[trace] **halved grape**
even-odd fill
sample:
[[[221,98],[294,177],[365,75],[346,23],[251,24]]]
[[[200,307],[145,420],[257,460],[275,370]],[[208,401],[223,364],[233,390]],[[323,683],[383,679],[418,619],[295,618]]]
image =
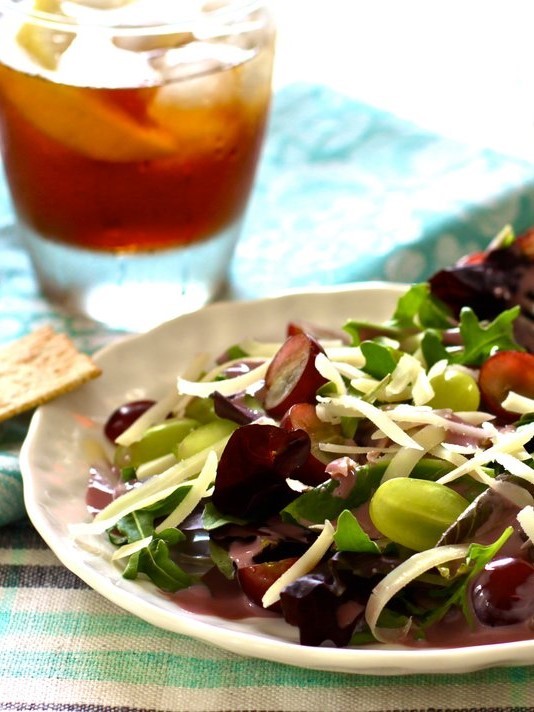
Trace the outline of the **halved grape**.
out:
[[[327,382],[315,367],[315,357],[324,351],[318,342],[312,337],[305,333],[297,333],[286,340],[274,357],[268,369],[265,379],[264,406],[269,415],[276,418],[281,418],[290,407],[298,403],[314,403],[317,390]]]
[[[469,504],[461,495],[448,487],[433,481],[401,477],[383,482],[370,500],[369,513],[373,524],[382,534],[393,541],[416,551],[421,551],[432,548],[446,529],[453,523]]]
[[[322,421],[317,417],[315,406],[307,403],[299,403],[292,406],[284,416],[280,424],[285,430],[295,430],[302,429],[310,436],[311,450],[309,457],[296,474],[296,477],[306,484],[317,486],[329,478],[325,471],[326,466],[331,459],[319,449],[319,442],[338,442],[340,437],[339,429],[333,425]]]
[[[196,397],[191,400],[186,407],[185,414],[187,417],[192,418],[200,423],[204,424],[213,421],[217,417],[214,410],[214,401],[210,398],[204,398]]]
[[[518,418],[517,414],[511,413],[502,408],[502,403],[511,390],[528,398],[534,398],[534,354],[516,351],[500,351],[489,358],[482,364],[479,375],[479,384],[485,408],[502,419],[510,422]]]
[[[531,619],[534,614],[534,566],[525,560],[511,557],[503,557],[488,563],[478,578],[472,590],[472,602],[475,613],[481,623],[491,626],[505,626]]]
[[[104,432],[106,436],[112,443],[144,413],[154,404],[154,400],[139,400],[123,404],[110,415],[104,426]]]
[[[235,422],[228,420],[218,418],[210,422],[206,423],[191,431],[180,441],[174,451],[179,460],[187,458],[214,444],[223,438],[229,436],[238,426]]]
[[[148,428],[140,440],[127,447],[121,446],[116,448],[114,464],[120,467],[130,466],[136,468],[143,463],[171,453],[182,440],[198,426],[197,421],[189,418],[173,418]]]
[[[263,596],[273,583],[298,560],[294,557],[278,561],[255,564],[240,568],[237,572],[237,577],[241,588],[247,597],[258,606],[262,607],[262,600]],[[271,610],[281,611],[281,606],[279,601],[270,607]]]

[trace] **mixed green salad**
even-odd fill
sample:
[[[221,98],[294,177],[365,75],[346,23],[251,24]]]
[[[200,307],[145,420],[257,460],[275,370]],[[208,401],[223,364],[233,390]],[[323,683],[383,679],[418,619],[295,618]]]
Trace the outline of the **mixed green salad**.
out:
[[[267,343],[249,339],[232,345],[210,365],[200,356],[162,400],[126,402],[109,416],[104,431],[114,451],[108,467],[92,467],[87,499],[93,520],[76,528],[76,536],[103,534],[116,546],[112,559],[128,579],[147,579],[183,607],[224,616],[279,616],[298,628],[301,644],[345,646],[381,642],[421,645],[463,645],[531,638],[534,612],[534,356],[531,352],[528,278],[532,281],[531,234],[517,238],[507,229],[489,249],[405,291],[388,323],[374,324],[352,321],[338,326],[291,322],[279,343]]]

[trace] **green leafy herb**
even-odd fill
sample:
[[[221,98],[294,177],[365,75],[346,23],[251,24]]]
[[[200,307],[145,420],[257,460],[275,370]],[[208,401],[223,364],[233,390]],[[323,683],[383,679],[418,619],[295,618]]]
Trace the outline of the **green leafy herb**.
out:
[[[360,333],[361,323],[351,320],[343,325],[343,330],[348,334],[351,339],[350,346],[358,346],[361,342],[359,331]]]
[[[427,368],[429,368],[439,361],[443,360],[450,361],[451,355],[443,345],[441,337],[437,331],[433,330],[427,330],[424,334],[421,343],[421,349]]]
[[[472,615],[469,603],[469,595],[470,585],[474,578],[480,573],[487,563],[491,561],[513,533],[513,528],[510,526],[500,535],[496,541],[488,545],[471,544],[468,550],[465,563],[461,566],[448,589],[448,596],[445,601],[435,608],[423,619],[422,624],[424,628],[440,620],[452,606],[456,605],[461,609],[467,621],[472,624]]]
[[[399,299],[392,320],[389,324],[402,328],[426,328],[445,329],[450,328],[452,322],[450,309],[438,299],[431,294],[429,283],[420,283],[414,285],[403,295]]]
[[[202,520],[203,527],[207,532],[219,528],[228,524],[235,524],[242,525],[246,523],[246,520],[235,517],[229,515],[221,514],[217,509],[212,502],[207,502],[204,509]]]
[[[227,350],[224,357],[228,360],[240,359],[248,356],[247,352],[239,345],[237,344],[232,346]]]
[[[460,314],[460,331],[464,347],[463,351],[453,358],[453,362],[474,366],[478,366],[493,353],[499,350],[525,350],[516,342],[513,331],[513,324],[520,312],[520,307],[516,306],[499,314],[493,321],[487,324],[481,323],[471,308],[467,307],[463,308]]]
[[[225,577],[230,580],[235,577],[235,569],[233,561],[226,550],[211,540],[209,542],[209,548],[210,556],[214,564]]]
[[[123,573],[124,578],[135,579],[139,573],[144,573],[161,590],[172,593],[190,586],[193,582],[193,578],[172,560],[169,550],[169,546],[163,535],[154,538],[149,545],[131,556]]]
[[[152,514],[143,510],[138,510],[122,517],[116,524],[114,528],[108,532],[109,539],[114,545],[119,546],[139,540],[152,535],[154,531],[154,526],[153,524],[154,518]]]
[[[375,542],[371,540],[361,527],[357,519],[349,510],[345,509],[340,515],[337,521],[337,526],[334,536],[334,540],[338,550],[359,553],[380,553],[380,549]]]
[[[361,343],[360,347],[366,361],[363,369],[373,377],[377,379],[382,379],[392,373],[397,365],[400,354],[390,347],[385,346],[373,341],[365,341]]]

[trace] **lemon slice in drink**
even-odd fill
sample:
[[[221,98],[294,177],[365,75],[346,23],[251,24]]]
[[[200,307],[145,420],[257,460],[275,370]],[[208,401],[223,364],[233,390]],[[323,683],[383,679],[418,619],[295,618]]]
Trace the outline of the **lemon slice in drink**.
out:
[[[95,159],[113,162],[124,162],[155,159],[171,155],[176,149],[176,138],[166,129],[154,124],[148,125],[140,122],[112,102],[90,90],[58,83],[12,70],[0,65],[0,90],[5,96],[5,100],[15,106],[22,116],[43,133],[68,148]],[[61,56],[76,38],[75,34],[41,26],[29,22],[22,25],[17,34],[17,41],[37,65],[46,70],[55,71]],[[33,7],[36,12],[62,15],[61,0],[35,0]],[[122,5],[131,0],[114,0]]]
[[[75,37],[74,33],[43,26],[33,22],[25,22],[17,33],[17,43],[27,51],[35,62],[45,69],[54,70],[57,66],[60,57],[68,48]],[[61,8],[61,0],[35,0],[33,7],[34,11],[55,15],[62,15]]]
[[[8,102],[15,106],[22,116],[46,135],[68,148],[95,159],[113,162],[124,162],[155,159],[171,155],[176,149],[176,139],[163,128],[140,123],[111,103],[99,98],[86,89],[58,84],[48,80],[19,73],[0,65],[0,89]]]

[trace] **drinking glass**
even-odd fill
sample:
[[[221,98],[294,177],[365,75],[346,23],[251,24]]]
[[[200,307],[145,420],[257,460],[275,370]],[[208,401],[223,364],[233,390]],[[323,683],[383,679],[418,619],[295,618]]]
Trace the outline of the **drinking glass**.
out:
[[[83,314],[116,328],[139,330],[202,306],[217,295],[224,284],[253,183],[268,116],[274,44],[273,18],[267,4],[252,0],[34,0],[0,0],[0,139],[4,168],[22,239],[28,251],[42,290],[51,302],[71,312]]]

